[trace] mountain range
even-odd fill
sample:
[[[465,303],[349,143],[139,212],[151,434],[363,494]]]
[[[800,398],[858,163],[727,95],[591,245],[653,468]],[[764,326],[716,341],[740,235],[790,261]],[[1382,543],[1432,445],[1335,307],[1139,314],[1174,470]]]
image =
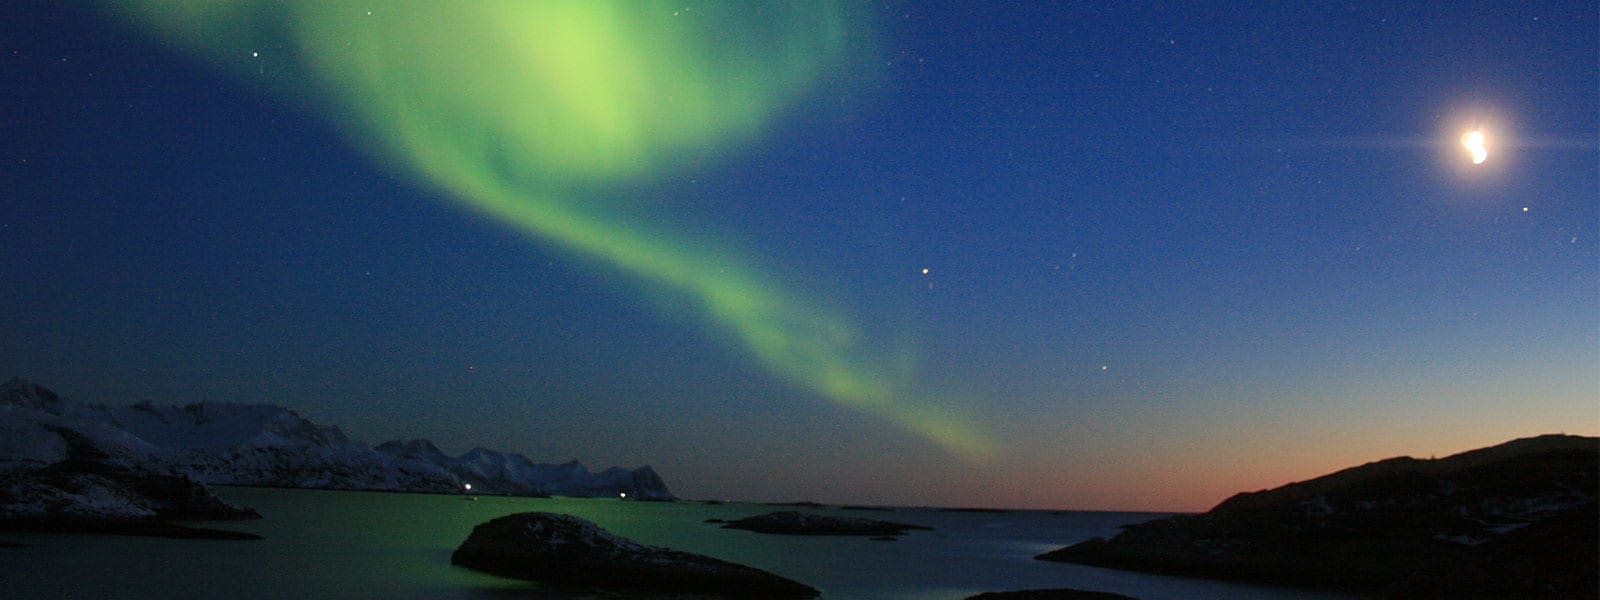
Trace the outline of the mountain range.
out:
[[[426,439],[386,442],[373,447],[354,441],[336,426],[321,426],[286,408],[274,405],[210,402],[168,407],[147,401],[125,406],[106,406],[70,400],[32,382],[14,378],[0,386],[0,473],[34,471],[66,461],[88,461],[136,470],[184,475],[204,483],[277,487],[451,493],[612,497],[646,500],[673,500],[662,478],[649,466],[630,470],[614,467],[595,473],[576,461],[559,464],[537,464],[523,455],[476,448],[452,458]]]

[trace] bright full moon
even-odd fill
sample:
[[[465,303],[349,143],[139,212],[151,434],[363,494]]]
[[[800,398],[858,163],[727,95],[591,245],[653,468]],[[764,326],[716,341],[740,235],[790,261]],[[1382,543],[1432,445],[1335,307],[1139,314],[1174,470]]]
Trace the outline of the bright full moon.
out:
[[[1488,153],[1485,143],[1485,136],[1481,130],[1474,130],[1463,135],[1461,139],[1462,146],[1470,152],[1473,164],[1482,164],[1486,160]]]

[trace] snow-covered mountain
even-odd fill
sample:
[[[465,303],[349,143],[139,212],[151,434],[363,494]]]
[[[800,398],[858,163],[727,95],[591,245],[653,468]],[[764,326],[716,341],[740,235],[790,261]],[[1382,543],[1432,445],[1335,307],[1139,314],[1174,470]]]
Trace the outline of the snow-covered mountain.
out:
[[[576,461],[560,465],[536,464],[523,456],[476,448],[457,459],[447,456],[427,440],[384,443],[374,449],[350,439],[338,427],[318,425],[281,406],[205,402],[178,407],[142,403],[114,408],[66,399],[37,384],[14,378],[0,387],[0,472],[34,470],[75,457],[125,467],[182,473],[205,483],[310,488],[436,492],[457,492],[470,482],[474,493],[527,495],[616,496],[643,499],[672,499],[664,483],[649,466],[630,471],[614,467],[595,474]]]
[[[426,439],[405,440],[379,444],[374,450],[398,459],[425,463],[443,468],[465,483],[472,483],[474,492],[481,490],[485,493],[515,495],[614,496],[625,492],[629,498],[659,500],[671,498],[662,479],[648,466],[632,470],[613,467],[599,473],[592,473],[581,463],[573,460],[560,465],[535,463],[520,454],[503,453],[476,447],[459,457],[449,457]]]

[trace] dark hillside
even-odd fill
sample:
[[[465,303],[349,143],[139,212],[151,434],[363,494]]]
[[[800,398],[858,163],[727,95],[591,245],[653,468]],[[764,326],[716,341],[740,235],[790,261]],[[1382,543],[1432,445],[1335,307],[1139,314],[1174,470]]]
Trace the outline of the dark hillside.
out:
[[[1269,490],[1238,494],[1204,514],[1180,516],[1132,526],[1109,540],[1099,538],[1041,555],[1040,559],[1170,574],[1372,592],[1397,597],[1594,597],[1600,583],[1600,529],[1596,499],[1600,494],[1600,438],[1546,435],[1436,459],[1393,458]]]

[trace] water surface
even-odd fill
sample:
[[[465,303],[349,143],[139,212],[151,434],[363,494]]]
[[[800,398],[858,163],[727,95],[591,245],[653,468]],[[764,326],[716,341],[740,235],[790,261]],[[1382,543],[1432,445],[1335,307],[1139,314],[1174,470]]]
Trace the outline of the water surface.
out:
[[[1163,516],[1147,513],[1016,511],[999,513],[958,512],[913,508],[870,510],[807,507],[798,510],[934,526],[933,531],[914,531],[892,543],[854,537],[779,536],[719,528],[705,519],[735,519],[781,508],[755,504],[650,503],[600,499],[482,497],[470,502],[459,496],[224,487],[217,489],[226,499],[258,509],[265,519],[216,525],[264,535],[263,541],[178,540],[140,537],[0,533],[0,541],[28,544],[27,548],[0,548],[0,578],[7,598],[279,598],[290,597],[397,598],[573,598],[596,597],[483,574],[449,564],[450,555],[477,524],[514,512],[544,511],[574,514],[638,542],[704,554],[764,569],[817,587],[830,599],[958,599],[984,591],[1065,587],[1116,592],[1148,600],[1164,599],[1340,597],[1292,590],[1150,575],[1034,560],[1035,554],[1096,536],[1112,536],[1120,525]]]

